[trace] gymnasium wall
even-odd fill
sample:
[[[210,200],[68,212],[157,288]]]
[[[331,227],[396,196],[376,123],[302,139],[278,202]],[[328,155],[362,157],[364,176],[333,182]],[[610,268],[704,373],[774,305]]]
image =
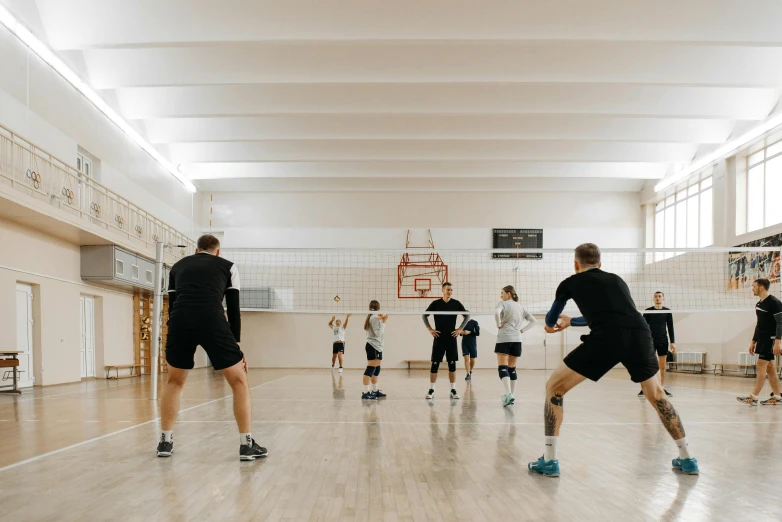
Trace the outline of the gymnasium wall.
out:
[[[96,180],[185,234],[194,234],[192,214],[193,196],[169,173],[131,141],[113,124],[58,74],[24,46],[4,27],[0,27],[0,123],[42,149],[74,167],[76,162],[77,146],[82,147],[101,160]]]
[[[34,365],[36,386],[80,381],[80,324],[79,299],[81,295],[93,296],[95,300],[96,353],[95,357],[96,377],[103,378],[103,367],[108,364],[132,364],[134,360],[132,323],[133,303],[131,293],[88,284],[80,280],[80,251],[78,246],[7,220],[0,219],[0,290],[0,331],[4,332],[2,346],[16,349],[16,316],[15,287],[17,282],[33,285],[34,299]],[[196,366],[205,366],[205,359],[202,353]]]

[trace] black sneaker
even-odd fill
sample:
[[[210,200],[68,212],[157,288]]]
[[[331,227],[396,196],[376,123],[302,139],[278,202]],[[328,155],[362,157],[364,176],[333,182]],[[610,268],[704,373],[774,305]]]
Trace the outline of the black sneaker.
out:
[[[641,398],[644,397],[644,393],[642,389],[638,394],[637,397]]]
[[[671,393],[664,389],[664,392],[667,397],[672,397],[673,395]]]
[[[377,398],[373,392],[363,392],[361,398],[363,400],[376,400]]]
[[[450,394],[451,398],[454,399],[460,399],[460,397],[458,393],[455,389],[451,389]]]
[[[471,373],[468,373],[465,377],[466,382],[471,380]]]
[[[388,396],[386,394],[379,390],[375,390],[377,391],[372,392],[375,396],[376,399],[380,399],[385,398]]]
[[[161,440],[157,447],[157,457],[170,457],[173,452],[173,441],[167,443],[161,436]]]
[[[259,458],[263,458],[267,456],[267,448],[261,447],[252,439],[252,445],[240,444],[240,461],[253,461]]]

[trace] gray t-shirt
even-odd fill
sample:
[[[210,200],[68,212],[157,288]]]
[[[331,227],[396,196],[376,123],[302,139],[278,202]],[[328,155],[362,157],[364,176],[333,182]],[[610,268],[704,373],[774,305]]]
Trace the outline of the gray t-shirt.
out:
[[[518,303],[510,299],[506,301],[500,301],[495,308],[495,315],[499,317],[499,322],[505,324],[498,330],[497,343],[514,342],[522,342],[521,332],[524,321],[530,322],[525,331],[528,330],[537,323],[536,319],[524,308]]]
[[[380,319],[377,315],[372,315],[369,320],[369,326],[366,331],[367,337],[367,343],[369,344],[377,350],[382,352],[383,348],[383,341],[385,324]]]

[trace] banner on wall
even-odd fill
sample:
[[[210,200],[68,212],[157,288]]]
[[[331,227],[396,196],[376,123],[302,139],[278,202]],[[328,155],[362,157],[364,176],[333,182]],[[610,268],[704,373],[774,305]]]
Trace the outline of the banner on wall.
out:
[[[780,281],[780,249],[765,252],[742,252],[730,253],[728,259],[728,289],[750,288],[754,280],[760,278],[768,278],[772,284]],[[782,233],[774,235],[740,245],[737,247],[782,247]]]

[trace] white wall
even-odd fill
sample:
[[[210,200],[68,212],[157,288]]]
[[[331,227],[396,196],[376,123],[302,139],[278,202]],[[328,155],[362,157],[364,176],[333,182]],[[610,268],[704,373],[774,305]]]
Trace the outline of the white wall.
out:
[[[54,156],[75,167],[77,144],[101,160],[101,169],[98,181],[185,234],[192,234],[192,195],[169,173],[131,141],[76,90],[23,45],[4,27],[0,27],[0,123]]]

